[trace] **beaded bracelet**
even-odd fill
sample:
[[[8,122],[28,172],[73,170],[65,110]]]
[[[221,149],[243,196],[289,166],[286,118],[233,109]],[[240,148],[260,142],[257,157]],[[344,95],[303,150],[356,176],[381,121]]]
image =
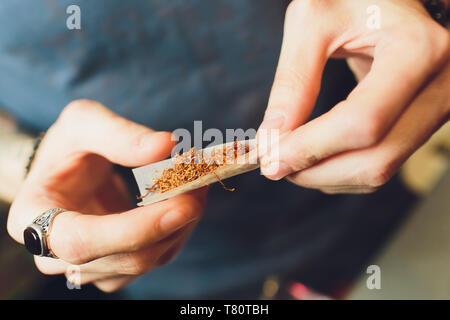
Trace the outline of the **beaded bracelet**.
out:
[[[34,160],[38,149],[45,134],[45,132],[43,132],[37,136],[34,141],[33,146],[32,152],[30,156],[29,157],[28,162],[25,168],[25,177],[28,176],[29,173],[31,169],[32,164]]]

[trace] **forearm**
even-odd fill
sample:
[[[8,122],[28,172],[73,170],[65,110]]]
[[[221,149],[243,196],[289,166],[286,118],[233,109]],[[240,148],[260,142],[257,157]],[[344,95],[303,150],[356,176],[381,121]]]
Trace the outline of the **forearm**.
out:
[[[8,202],[12,201],[17,193],[24,179],[25,171],[29,156],[32,152],[34,139],[30,135],[20,132],[15,121],[4,113],[0,111],[0,200]]]

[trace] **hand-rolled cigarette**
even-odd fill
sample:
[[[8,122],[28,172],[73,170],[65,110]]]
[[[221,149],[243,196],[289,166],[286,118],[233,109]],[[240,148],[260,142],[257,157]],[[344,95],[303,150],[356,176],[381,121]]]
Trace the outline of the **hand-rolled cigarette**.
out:
[[[174,196],[209,185],[216,182],[220,182],[227,189],[223,184],[222,180],[259,168],[258,157],[258,152],[255,139],[237,142],[237,141],[196,151],[191,151],[176,157],[134,169],[133,173],[137,182],[143,201],[137,204],[142,206],[165,200]],[[202,157],[196,164],[190,163],[183,164],[179,161],[187,160],[192,161],[198,156]]]

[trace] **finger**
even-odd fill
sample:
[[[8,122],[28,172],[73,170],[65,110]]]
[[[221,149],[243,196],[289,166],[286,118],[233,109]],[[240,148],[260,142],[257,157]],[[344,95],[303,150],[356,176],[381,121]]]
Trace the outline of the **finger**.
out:
[[[122,268],[119,273],[123,273],[127,274],[123,276],[109,277],[105,277],[99,280],[93,280],[95,286],[101,290],[106,292],[110,292],[115,291],[123,287],[133,281],[137,276],[149,271],[151,268],[144,259],[144,262],[141,257],[141,259],[133,260],[136,265],[130,269],[126,270]],[[181,249],[190,233],[194,227],[194,224],[189,225],[180,237],[175,239],[170,245],[169,249],[164,251],[164,252],[159,258],[158,265],[165,264],[169,263],[172,259]],[[128,260],[125,265],[130,265],[130,260]],[[145,258],[145,253],[140,256]],[[153,254],[150,251],[147,255]],[[168,243],[171,241],[165,241]]]
[[[58,274],[67,273],[75,267],[76,271],[83,274],[98,274],[99,276],[95,280],[101,279],[100,274],[115,275],[121,274],[124,275],[137,275],[145,273],[153,269],[158,266],[166,264],[175,256],[189,236],[194,228],[196,223],[194,222],[176,232],[167,238],[161,241],[136,251],[114,254],[97,259],[84,264],[75,266],[59,259],[54,259],[42,257],[35,257],[35,261],[36,265],[41,272],[45,274]]]
[[[165,132],[156,132],[146,127],[128,120],[116,114],[99,103],[94,101],[84,100],[77,100],[68,105],[63,111],[54,126],[50,129],[41,145],[40,149],[44,149],[46,145],[58,146],[57,153],[61,155],[57,160],[68,153],[73,154],[94,153],[102,156],[114,163],[126,166],[139,166],[163,159],[169,155],[174,143],[171,133]],[[55,163],[55,154],[46,155],[41,151],[42,156],[47,157],[45,163]]]
[[[67,281],[71,283],[73,285],[78,285],[80,286],[88,284],[96,281],[114,279],[121,277],[116,274],[98,273],[68,273],[66,274],[65,274]]]
[[[326,185],[308,184],[302,183],[301,186],[307,188],[312,189],[316,189],[327,194],[332,194],[349,193],[354,194],[367,193],[371,193],[375,192],[378,188],[368,187],[369,186],[351,185]],[[286,180],[295,184],[299,185],[296,174],[286,177]]]
[[[188,194],[184,194],[156,204],[131,210],[127,212],[102,216],[94,216],[69,212],[60,214],[55,218],[49,241],[52,250],[58,257],[75,264],[80,264],[113,254],[138,250],[167,237],[188,224],[200,219],[203,207],[205,192],[201,190]]]
[[[403,56],[405,43],[395,44],[388,46],[381,45],[376,51],[371,71],[353,91],[346,100],[340,103],[327,113],[318,118],[295,130],[279,144],[278,158],[268,155],[261,160],[262,170],[269,178],[277,180],[289,174],[307,168],[323,159],[345,151],[368,147],[374,145],[386,134],[428,79],[435,70],[442,65],[442,60],[448,56],[447,40],[440,38],[438,42],[439,48],[434,51],[421,45],[415,47],[415,51]]]
[[[288,179],[299,185],[332,186],[348,185],[367,186],[374,188],[380,187],[387,182],[405,160],[416,150],[444,123],[449,120],[450,112],[450,66],[447,64],[443,71],[431,82],[413,102],[389,133],[376,146],[360,150],[354,150],[337,155],[325,160],[314,166],[291,175]]]
[[[173,259],[180,250],[191,233],[195,224],[194,222],[183,230],[179,230],[176,235],[171,236],[171,238],[164,241],[137,251],[117,254],[112,255],[95,260],[79,266],[81,271],[90,273],[95,272],[100,272],[127,275],[140,275],[149,272],[159,266],[167,264]]]
[[[98,271],[92,272],[86,272],[82,270],[80,266],[73,265],[62,260],[44,257],[35,256],[34,258],[36,266],[41,273],[48,275],[53,275],[64,274],[69,282],[74,285],[84,285],[99,280],[113,278],[119,276],[115,273],[99,272]]]
[[[81,264],[102,257],[116,253],[138,250],[153,243],[161,240],[190,223],[200,219],[206,196],[206,188],[177,196],[162,202],[121,213],[106,215],[95,215],[83,214],[73,211],[63,212],[55,217],[49,238],[49,246],[58,257],[73,264]],[[25,198],[16,200],[11,210],[10,216],[22,216],[19,214],[15,215],[14,212],[42,212],[49,208],[55,207],[57,203],[48,200],[48,196],[42,197],[28,193],[20,195]],[[22,219],[13,224],[8,221],[8,229],[11,235],[18,241],[23,243],[23,237],[22,233],[29,221]]]
[[[258,131],[274,129],[280,129],[281,133],[297,127],[305,122],[309,116],[314,106],[319,91],[322,74],[327,58],[327,50],[328,42],[323,26],[317,20],[313,18],[305,1],[293,1],[286,12],[283,41],[280,56],[264,119]]]
[[[342,194],[368,194],[376,192],[379,188],[372,188],[359,186],[357,187],[352,186],[354,187],[330,187],[320,188],[319,190],[324,193],[327,194],[331,195]]]
[[[133,276],[120,276],[115,278],[114,278],[95,281],[94,284],[98,289],[104,292],[109,293],[116,291],[124,287],[131,282],[137,278]]]
[[[54,275],[63,274],[67,272],[73,265],[67,262],[60,259],[55,259],[47,257],[34,256],[34,261],[37,268],[41,273],[48,275]]]

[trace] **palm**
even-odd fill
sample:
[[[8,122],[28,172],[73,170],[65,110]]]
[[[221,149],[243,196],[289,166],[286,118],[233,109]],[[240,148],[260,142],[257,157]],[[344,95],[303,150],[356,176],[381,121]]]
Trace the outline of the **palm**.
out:
[[[76,158],[67,166],[63,168],[56,174],[47,187],[48,192],[52,194],[57,194],[61,207],[68,208],[81,212],[86,212],[99,214],[103,214],[124,211],[130,209],[131,205],[131,200],[127,192],[123,181],[119,175],[113,171],[112,164],[104,158],[93,154],[88,154]]]

